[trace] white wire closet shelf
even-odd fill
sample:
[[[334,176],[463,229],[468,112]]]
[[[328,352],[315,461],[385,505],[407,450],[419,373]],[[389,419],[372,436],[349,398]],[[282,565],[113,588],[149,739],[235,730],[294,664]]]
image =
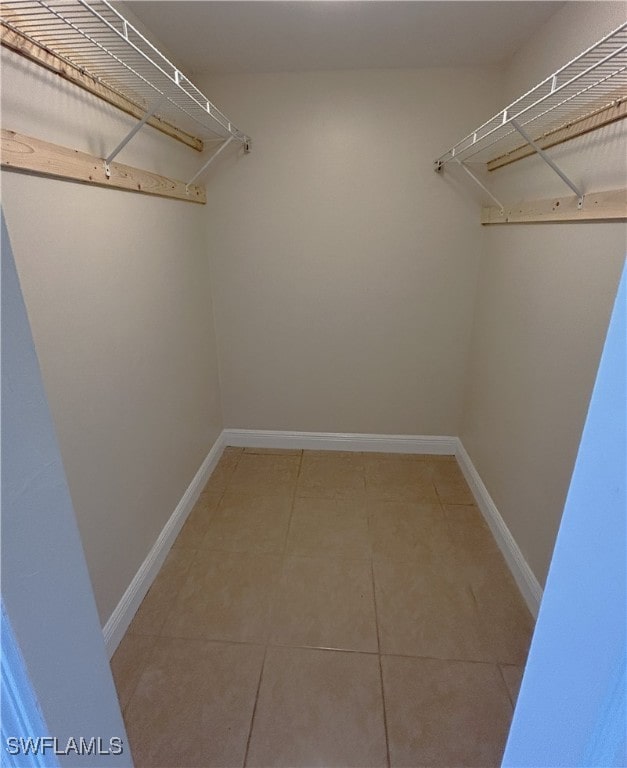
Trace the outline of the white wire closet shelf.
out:
[[[146,118],[154,116],[204,141],[226,140],[239,143],[247,149],[251,138],[240,130],[165,56],[106,0],[3,0],[0,4],[0,16],[3,23],[9,28],[85,73],[134,104],[146,113]]]
[[[435,170],[440,170],[449,162],[468,163],[488,163],[511,154],[527,143],[532,144],[584,118],[619,105],[627,99],[627,23],[624,23],[472,132],[434,161]]]

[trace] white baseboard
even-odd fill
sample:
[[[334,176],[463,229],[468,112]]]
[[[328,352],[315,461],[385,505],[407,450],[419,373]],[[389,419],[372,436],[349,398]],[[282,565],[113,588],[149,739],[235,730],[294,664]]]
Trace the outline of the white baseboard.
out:
[[[463,445],[461,440],[457,439],[458,446],[456,456],[461,469],[468,483],[480,509],[492,533],[533,616],[537,617],[542,596],[542,588],[525,559],[510,531],[503,519]]]
[[[222,434],[226,445],[237,447],[252,447],[325,450],[426,454],[455,455],[459,441],[456,437],[440,436],[383,435],[352,433],[336,433],[235,429],[225,429]]]
[[[163,563],[182,526],[219,460],[225,445],[222,432],[211,449],[162,530],[154,545],[103,628],[105,643],[110,659],[111,658]]]

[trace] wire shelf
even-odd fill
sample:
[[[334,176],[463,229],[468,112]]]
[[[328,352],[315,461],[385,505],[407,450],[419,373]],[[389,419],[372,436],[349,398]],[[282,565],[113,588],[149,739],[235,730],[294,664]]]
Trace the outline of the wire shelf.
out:
[[[436,171],[450,161],[486,163],[518,150],[521,145],[521,135],[513,123],[517,123],[535,140],[569,126],[576,121],[623,102],[627,97],[627,24],[626,22],[557,71],[460,141],[435,161]]]
[[[192,82],[106,0],[91,2],[84,0],[4,0],[0,4],[0,18],[6,26],[84,72],[142,109],[192,135],[204,140],[232,139],[248,147],[250,138],[238,128],[194,86]]]

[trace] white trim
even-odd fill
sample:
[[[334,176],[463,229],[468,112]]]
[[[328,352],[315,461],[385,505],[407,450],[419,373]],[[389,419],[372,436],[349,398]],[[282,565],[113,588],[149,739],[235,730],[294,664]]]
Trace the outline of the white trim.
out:
[[[496,506],[463,445],[458,437],[456,456],[461,469],[467,481],[481,511],[492,533],[533,616],[537,617],[542,596],[542,589]]]
[[[163,563],[177,535],[219,460],[225,446],[224,433],[221,433],[186,490],[171,516],[165,525],[148,555],[140,567],[103,629],[104,638],[108,653],[111,658]]]
[[[459,441],[456,437],[446,436],[379,435],[375,434],[342,433],[234,429],[225,429],[222,434],[225,445],[237,447],[254,447],[351,451],[451,455],[455,455]]]

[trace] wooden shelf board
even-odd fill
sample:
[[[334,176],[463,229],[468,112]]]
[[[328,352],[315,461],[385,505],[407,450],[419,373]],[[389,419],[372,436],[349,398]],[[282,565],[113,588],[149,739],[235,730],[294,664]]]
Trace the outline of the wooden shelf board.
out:
[[[593,221],[610,221],[627,220],[627,189],[607,191],[585,194],[582,209],[577,208],[578,199],[574,196],[526,202],[505,208],[503,214],[496,206],[482,207],[481,223],[485,225],[515,223]]]
[[[0,150],[1,164],[3,169],[105,187],[202,204],[206,203],[206,193],[204,187],[186,184],[155,173],[114,162],[110,164],[111,177],[106,177],[103,159],[86,153],[23,135],[6,129],[2,129]]]

